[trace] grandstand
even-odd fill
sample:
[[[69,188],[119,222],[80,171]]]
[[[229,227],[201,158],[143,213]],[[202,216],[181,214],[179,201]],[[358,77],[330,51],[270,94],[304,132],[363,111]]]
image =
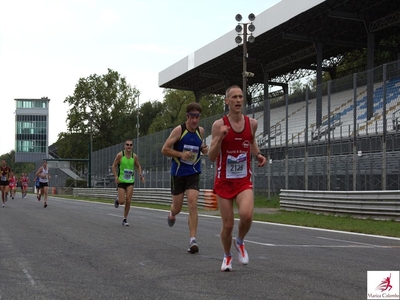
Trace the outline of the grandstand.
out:
[[[400,8],[397,0],[319,0],[301,1],[283,0],[255,17],[255,41],[247,45],[247,70],[254,73],[243,88],[255,95],[264,95],[262,101],[248,107],[247,114],[258,119],[257,141],[270,163],[265,169],[253,168],[255,191],[277,192],[281,189],[350,190],[400,189],[400,140],[399,125],[400,46],[398,28],[400,21]],[[227,87],[233,84],[243,85],[243,47],[238,47],[234,40],[237,35],[232,15],[232,31],[196,51],[159,73],[159,87],[193,91],[197,102],[203,94],[224,94]],[[160,154],[161,146],[170,133],[169,129],[150,136],[140,137],[140,153],[141,163],[146,173],[146,187],[169,187],[169,160]],[[122,146],[116,145],[94,153],[93,174],[99,179],[106,177],[115,154]],[[309,97],[286,102],[290,83],[312,75],[316,77],[316,90],[309,93]],[[201,187],[212,188],[215,172],[213,164],[204,157]],[[271,104],[273,86],[282,88],[284,96],[280,106]],[[208,135],[205,142],[210,143],[211,125],[220,115],[200,120]],[[322,82],[322,72],[330,73],[331,83]],[[344,60],[350,62],[347,70],[339,69]],[[360,61],[360,53],[364,53],[365,61]]]
[[[344,79],[331,82],[331,93],[327,88],[322,98],[322,114],[323,122],[317,132],[316,127],[316,102],[315,98],[275,107],[271,109],[271,130],[274,134],[268,147],[268,140],[263,135],[265,131],[263,127],[264,110],[262,105],[247,111],[248,115],[257,119],[259,126],[256,134],[261,150],[272,160],[267,169],[258,169],[253,165],[255,189],[261,192],[268,190],[275,193],[288,186],[292,189],[304,189],[308,177],[308,189],[323,190],[329,189],[340,190],[352,190],[354,183],[359,190],[381,189],[383,180],[386,180],[386,189],[400,189],[400,135],[396,126],[400,101],[400,77],[390,73],[386,82],[375,82],[374,87],[374,115],[373,122],[366,117],[367,86],[363,85],[350,89],[347,84],[340,84]],[[161,146],[170,133],[171,129],[140,138],[140,161],[146,173],[146,187],[169,188],[169,175],[170,161],[160,153]],[[110,166],[116,152],[123,148],[123,143],[94,152],[94,165],[95,183],[100,187],[113,187],[113,181],[109,179]],[[213,163],[204,156],[201,188],[212,188],[215,171]],[[221,115],[200,120],[200,125],[204,127],[207,134],[206,143],[211,144],[211,126]],[[387,133],[387,148],[383,159],[383,132]],[[354,132],[356,132],[356,153],[354,153]],[[383,126],[383,116],[387,117],[386,130]],[[357,77],[363,78],[366,73],[358,73]],[[356,115],[356,130],[354,131],[354,115]],[[384,169],[386,178],[381,178]],[[395,62],[389,65],[395,66],[400,62]],[[382,109],[386,105],[386,114]],[[330,107],[330,119],[327,108]],[[286,130],[289,136],[286,142]],[[267,179],[271,180],[268,188]],[[328,144],[328,133],[331,140]],[[308,130],[308,139],[305,138]],[[326,151],[330,148],[330,154]]]
[[[327,140],[329,134],[331,139],[335,139],[350,138],[354,134],[353,130],[354,94],[353,90],[348,90],[331,95],[330,100],[331,113],[329,118],[328,107],[328,96],[322,96],[322,117],[323,122],[319,128],[316,127],[316,99],[308,99],[308,106],[305,101],[288,105],[288,113],[286,116],[286,106],[271,109],[270,121],[271,119],[271,136],[272,146],[281,146],[285,145],[286,139],[286,120],[288,120],[288,144],[303,144],[305,141],[305,133],[308,129],[309,136],[314,140]],[[373,103],[373,116],[369,121],[367,118],[366,105],[367,99],[366,94],[367,86],[357,87],[356,110],[357,116],[356,120],[357,125],[356,132],[358,136],[383,133],[383,83],[374,84]],[[386,112],[387,122],[386,131],[397,130],[398,119],[400,115],[400,77],[387,80],[386,89]],[[255,113],[255,117],[259,122],[259,126],[256,135],[259,147],[264,150],[268,145],[268,136],[264,135],[264,131],[262,119],[264,115],[263,111]],[[308,128],[305,123],[307,111],[308,108]],[[330,129],[328,133],[328,123],[330,123]]]

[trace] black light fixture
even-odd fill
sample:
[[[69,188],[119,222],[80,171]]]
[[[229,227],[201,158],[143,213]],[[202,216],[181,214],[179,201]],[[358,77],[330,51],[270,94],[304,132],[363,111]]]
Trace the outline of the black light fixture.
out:
[[[250,13],[248,17],[250,22],[244,23],[239,23],[235,28],[235,30],[238,34],[235,39],[235,41],[238,45],[243,44],[243,71],[242,75],[243,79],[243,88],[242,86],[244,102],[251,106],[251,97],[248,102],[245,98],[248,98],[247,93],[247,77],[253,77],[255,73],[247,72],[247,61],[246,63],[247,56],[247,42],[252,43],[256,40],[255,39],[252,33],[256,29],[252,22],[254,21],[256,17],[253,13]],[[242,17],[239,13],[235,17],[236,22],[241,22]],[[248,31],[251,33],[248,35]],[[250,73],[253,76],[249,76]]]

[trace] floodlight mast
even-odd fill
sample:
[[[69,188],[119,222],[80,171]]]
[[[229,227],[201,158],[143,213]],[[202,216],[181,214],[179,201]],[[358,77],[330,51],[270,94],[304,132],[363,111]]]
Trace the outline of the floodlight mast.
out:
[[[243,71],[242,75],[243,81],[243,99],[244,107],[246,106],[247,102],[247,79],[246,75],[247,67],[247,27],[248,26],[244,25],[243,32],[243,37],[244,35],[243,42]]]
[[[253,77],[255,73],[247,72],[247,41],[251,43],[255,41],[252,33],[255,29],[255,27],[252,23],[255,19],[255,15],[251,12],[248,17],[250,22],[244,23],[239,23],[242,19],[242,15],[238,14],[234,17],[238,24],[235,29],[238,34],[239,35],[235,38],[235,42],[239,45],[243,42],[243,69],[242,74],[243,82],[242,87],[244,104],[246,105],[247,101],[247,77]],[[248,30],[251,32],[248,40]],[[242,34],[243,38],[240,37]],[[240,32],[243,30],[243,33]]]

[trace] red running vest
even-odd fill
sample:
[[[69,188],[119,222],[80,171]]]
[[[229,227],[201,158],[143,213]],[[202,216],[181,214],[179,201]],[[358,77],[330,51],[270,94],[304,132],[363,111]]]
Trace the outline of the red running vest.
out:
[[[220,180],[238,180],[251,181],[251,170],[250,166],[251,156],[251,147],[252,135],[249,117],[245,116],[245,125],[242,132],[235,132],[230,124],[228,117],[224,115],[223,120],[224,124],[231,127],[224,139],[222,143],[220,153],[217,159],[217,166],[216,183]]]

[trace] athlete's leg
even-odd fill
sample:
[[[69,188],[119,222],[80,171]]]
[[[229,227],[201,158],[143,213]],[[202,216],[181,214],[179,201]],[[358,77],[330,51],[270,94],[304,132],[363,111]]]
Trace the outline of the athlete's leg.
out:
[[[131,200],[133,193],[133,185],[130,185],[126,187],[126,196],[124,210],[124,219],[127,219],[128,214],[129,214],[131,202]]]
[[[199,192],[198,190],[191,189],[187,189],[189,190],[186,190],[186,194],[188,205],[189,213],[188,218],[188,222],[190,237],[196,237],[197,232],[198,220],[198,212],[197,208]],[[181,207],[182,207],[183,200],[182,196]]]
[[[48,193],[48,186],[44,186],[42,190],[44,195],[44,203],[47,203]]]
[[[237,195],[236,202],[238,207],[239,215],[240,219],[238,227],[238,237],[243,241],[245,236],[249,231],[252,224],[253,215],[254,201],[254,195],[252,189],[246,189]]]
[[[184,196],[184,193],[183,193],[176,195],[172,195],[172,201],[170,210],[172,214],[172,216],[174,216],[180,213],[182,208]]]
[[[5,188],[4,189],[5,195],[8,195],[9,190],[9,186],[7,185],[3,187]]]
[[[125,204],[126,192],[125,188],[119,187],[118,188],[118,192],[117,190],[118,196],[118,203],[121,205]]]
[[[220,235],[221,241],[224,251],[225,254],[229,254],[230,252],[232,240],[232,233],[234,224],[233,201],[234,200],[222,198],[221,197],[217,195],[218,204],[221,217],[222,226]]]
[[[5,202],[5,191],[4,187],[6,187],[4,185],[0,185],[1,194],[2,200],[3,205]]]

